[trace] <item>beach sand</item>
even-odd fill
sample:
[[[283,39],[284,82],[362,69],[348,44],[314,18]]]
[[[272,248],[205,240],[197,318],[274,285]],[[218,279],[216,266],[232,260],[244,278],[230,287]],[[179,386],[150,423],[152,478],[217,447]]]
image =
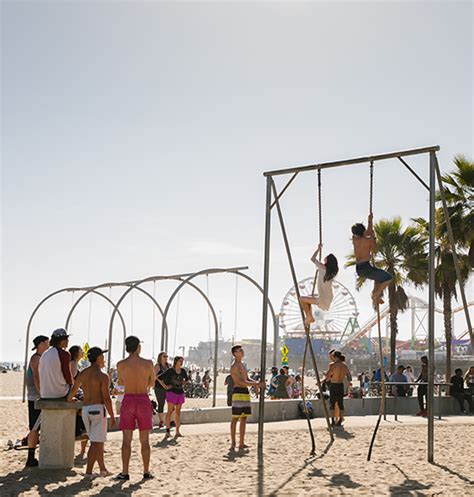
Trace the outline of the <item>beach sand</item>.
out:
[[[336,430],[336,441],[330,447],[328,434],[321,419],[313,420],[317,451],[316,457],[309,458],[310,442],[305,420],[299,420],[265,424],[264,468],[258,466],[256,424],[249,425],[248,443],[251,447],[249,453],[241,456],[229,454],[228,424],[185,425],[182,430],[185,436],[177,442],[164,442],[164,432],[156,430],[151,434],[152,454],[152,468],[156,478],[145,482],[140,479],[142,473],[138,441],[134,442],[129,482],[117,482],[109,478],[100,478],[90,481],[83,478],[85,463],[77,463],[73,469],[66,471],[50,471],[35,469],[23,469],[27,451],[8,450],[0,452],[0,496],[32,495],[186,495],[401,495],[447,495],[474,495],[473,449],[474,445],[474,417],[449,417],[435,423],[435,464],[426,463],[426,420],[410,416],[401,416],[398,422],[388,421],[381,424],[371,463],[367,463],[365,458],[376,417],[360,417],[347,420],[345,428]],[[1,430],[0,443],[4,448],[8,439],[15,439],[23,434],[27,418],[27,407],[18,400],[0,400]],[[120,471],[120,455],[121,433],[110,433],[106,448],[106,464],[114,474]],[[3,387],[6,383],[17,382],[13,372],[1,377],[0,394],[5,395]],[[11,395],[21,395],[12,387]]]

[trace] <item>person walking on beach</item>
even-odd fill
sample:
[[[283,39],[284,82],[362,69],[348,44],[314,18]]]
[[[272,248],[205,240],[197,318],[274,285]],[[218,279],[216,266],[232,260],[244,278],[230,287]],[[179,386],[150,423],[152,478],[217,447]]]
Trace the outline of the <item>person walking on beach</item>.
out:
[[[98,476],[105,477],[111,474],[107,469],[104,462],[104,446],[107,436],[107,420],[106,413],[107,411],[111,419],[111,428],[115,427],[115,419],[110,396],[110,380],[108,375],[101,370],[105,365],[104,354],[108,350],[103,350],[98,347],[92,347],[88,352],[88,359],[91,365],[77,375],[74,385],[67,398],[68,401],[73,402],[80,388],[82,388],[83,403],[82,414],[83,422],[90,441],[90,447],[88,453],[85,477],[92,478]],[[92,472],[95,462],[97,462],[100,470],[99,475]]]
[[[26,467],[36,467],[39,463],[35,456],[35,450],[38,444],[39,438],[39,430],[40,426],[39,421],[41,410],[35,409],[35,401],[40,398],[40,389],[39,366],[40,357],[49,347],[49,340],[47,336],[39,335],[32,340],[34,345],[33,349],[35,352],[30,359],[26,374],[26,379],[25,383],[27,391],[28,409],[29,433],[27,437],[28,445],[28,455],[26,463]]]
[[[234,360],[231,369],[231,374],[234,385],[232,397],[232,419],[230,428],[231,436],[231,451],[234,451],[236,447],[236,431],[237,423],[240,419],[239,442],[239,451],[242,452],[249,447],[245,445],[245,434],[247,417],[251,416],[251,409],[250,394],[248,388],[250,386],[254,386],[258,392],[260,387],[265,387],[265,381],[258,382],[250,380],[245,366],[242,362],[244,355],[244,351],[241,345],[234,345],[231,350]]]
[[[166,352],[160,352],[158,356],[157,362],[154,367],[155,375],[155,381],[154,390],[158,406],[159,428],[163,428],[165,420],[164,409],[166,399],[166,391],[162,384],[158,380],[170,367],[168,360],[168,356]]]
[[[144,470],[142,479],[150,479],[154,476],[149,472],[150,455],[149,433],[153,428],[152,407],[148,392],[150,388],[154,386],[155,374],[152,361],[140,357],[141,346],[139,338],[135,336],[128,336],[125,341],[125,346],[129,356],[117,363],[118,384],[124,386],[124,396],[121,406],[119,428],[122,432],[122,470],[116,478],[118,480],[129,480],[129,465],[131,453],[131,446],[134,429],[138,426],[142,457]]]
[[[344,405],[343,401],[344,397],[344,378],[350,376],[350,372],[347,366],[341,359],[341,351],[335,351],[330,355],[335,359],[329,366],[326,377],[330,382],[329,392],[330,394],[330,411],[333,425],[341,427],[344,420]],[[336,420],[335,414],[336,404],[338,406],[339,412]]]
[[[168,406],[166,417],[166,437],[170,436],[171,417],[175,412],[175,422],[176,426],[175,439],[183,436],[180,431],[181,422],[180,421],[180,415],[182,406],[185,402],[184,387],[188,380],[188,376],[186,370],[182,367],[184,362],[184,358],[180,356],[175,356],[173,363],[173,367],[167,370],[158,380],[166,391],[166,399]]]
[[[415,382],[419,382],[417,395],[420,409],[416,415],[426,417],[427,415],[427,409],[425,406],[427,403],[427,394],[428,372],[428,356],[422,356],[420,360],[421,360],[421,371],[419,376]]]

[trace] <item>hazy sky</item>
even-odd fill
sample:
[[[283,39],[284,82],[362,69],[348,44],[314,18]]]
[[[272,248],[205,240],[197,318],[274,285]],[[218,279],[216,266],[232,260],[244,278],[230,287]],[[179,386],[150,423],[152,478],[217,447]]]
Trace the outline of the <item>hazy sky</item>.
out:
[[[32,309],[43,296],[58,288],[192,271],[207,267],[249,265],[249,274],[261,281],[265,185],[262,172],[266,170],[435,144],[441,145],[440,164],[447,171],[455,153],[473,154],[473,2],[140,2],[12,2],[2,1],[2,339],[0,360],[23,358],[25,328]],[[368,207],[368,166],[356,166],[324,172],[324,244],[343,261],[351,249],[349,228],[354,221],[366,219]],[[309,258],[317,241],[316,174],[301,175],[284,198],[283,205],[300,279],[314,273]],[[427,193],[397,161],[378,164],[376,169],[375,218],[400,215],[406,223],[410,217],[427,216]],[[180,295],[177,345],[191,345],[209,335],[207,308],[201,299],[188,289]],[[71,343],[104,344],[109,313],[107,305],[93,298],[89,320],[89,301],[84,302],[73,319]],[[253,287],[239,281],[236,337],[258,337],[261,329],[261,297]],[[209,278],[210,296],[222,313],[224,336],[234,334],[234,277],[221,275]],[[272,252],[271,297],[277,310],[291,284],[278,226],[274,223]],[[32,334],[47,333],[64,323],[70,295],[48,302],[33,321]],[[139,294],[133,300],[133,330],[145,339],[145,353],[151,356],[153,307]],[[356,294],[363,322],[371,316],[368,289]],[[422,177],[427,178],[428,157],[409,160]],[[156,296],[164,304],[173,286],[164,282],[156,285]],[[355,281],[353,269],[341,269],[339,279],[353,290]],[[170,317],[170,353],[173,349],[176,312],[174,305]],[[129,325],[132,320],[130,298],[122,309]],[[409,318],[400,318],[402,336],[408,336]],[[458,314],[456,328],[466,327]],[[195,281],[206,289],[205,277]],[[156,334],[162,322],[156,317]],[[472,301],[472,281],[467,289]]]

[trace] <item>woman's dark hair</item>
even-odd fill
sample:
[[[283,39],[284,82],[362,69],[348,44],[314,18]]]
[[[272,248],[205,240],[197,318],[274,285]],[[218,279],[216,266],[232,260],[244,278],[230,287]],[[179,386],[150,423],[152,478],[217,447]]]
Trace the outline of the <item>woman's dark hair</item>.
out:
[[[352,226],[351,230],[353,234],[353,235],[361,237],[363,236],[366,230],[365,226],[361,223],[357,223]]]
[[[338,273],[338,262],[336,257],[331,253],[326,256],[326,261],[325,265],[326,269],[326,273],[324,277],[324,281],[329,281],[333,279]]]
[[[184,357],[180,356],[175,356],[173,362],[173,366],[174,368],[179,360],[183,360],[184,362]]]
[[[167,355],[167,353],[163,351],[164,352],[160,352],[157,359],[157,362],[161,364],[161,360],[163,356]]]
[[[80,350],[81,352],[81,347],[77,345],[73,345],[75,346],[70,347],[69,352],[71,356],[71,360],[77,360]]]

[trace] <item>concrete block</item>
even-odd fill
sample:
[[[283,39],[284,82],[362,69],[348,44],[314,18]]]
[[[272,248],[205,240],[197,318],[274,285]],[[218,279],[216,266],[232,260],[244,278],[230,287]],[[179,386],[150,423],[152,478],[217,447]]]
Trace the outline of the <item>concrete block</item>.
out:
[[[82,403],[71,404],[64,400],[40,400],[36,401],[36,408],[41,409],[41,429],[40,434],[39,469],[68,469],[73,467],[74,462],[75,429],[76,413],[77,409],[82,407]]]

